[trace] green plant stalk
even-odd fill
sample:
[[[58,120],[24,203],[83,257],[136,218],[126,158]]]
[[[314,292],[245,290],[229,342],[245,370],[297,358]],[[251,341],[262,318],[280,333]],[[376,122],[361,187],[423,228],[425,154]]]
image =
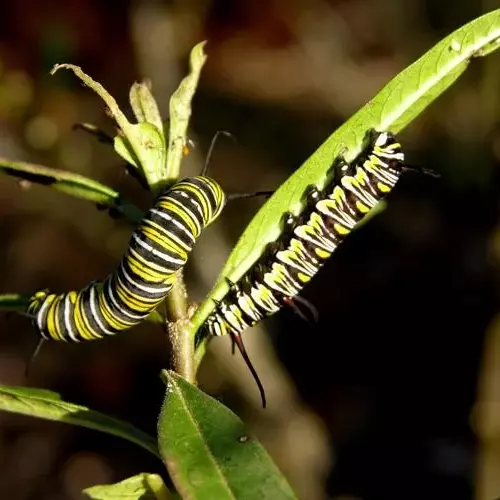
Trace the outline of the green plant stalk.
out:
[[[203,49],[206,42],[201,42],[192,49],[190,56],[190,72],[181,82],[177,89],[172,95],[170,101],[170,118],[167,161],[165,177],[161,180],[163,185],[169,185],[176,181],[179,177],[185,147],[188,141],[187,133],[191,111],[192,100],[199,81],[200,73],[206,60],[206,56]],[[172,350],[172,365],[174,370],[190,382],[195,383],[194,356],[194,342],[191,332],[188,310],[188,299],[182,269],[175,277],[174,284],[165,302],[167,317],[166,331]]]
[[[171,360],[171,365],[174,371],[178,373],[193,384],[195,383],[194,356],[194,345],[186,334],[189,330],[188,307],[187,290],[184,282],[182,268],[177,274],[171,291],[165,302],[167,317],[167,321],[165,327],[170,344],[172,353]]]

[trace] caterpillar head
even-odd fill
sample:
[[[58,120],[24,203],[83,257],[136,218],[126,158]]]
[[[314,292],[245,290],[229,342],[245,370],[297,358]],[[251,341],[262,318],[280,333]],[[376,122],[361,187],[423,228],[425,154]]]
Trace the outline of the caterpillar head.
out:
[[[46,298],[49,294],[49,290],[45,289],[44,290],[40,290],[36,292],[30,297],[29,302],[27,309],[28,314],[36,315],[43,304]]]

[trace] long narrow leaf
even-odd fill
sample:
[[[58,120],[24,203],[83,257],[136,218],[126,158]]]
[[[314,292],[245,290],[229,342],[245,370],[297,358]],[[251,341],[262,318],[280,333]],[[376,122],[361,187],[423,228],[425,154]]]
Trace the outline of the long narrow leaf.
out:
[[[201,71],[206,60],[204,49],[206,42],[201,42],[192,49],[190,56],[190,72],[182,81],[177,89],[172,95],[170,102],[170,125],[168,143],[168,150],[166,172],[166,182],[170,183],[176,180],[179,176],[180,166],[187,140],[187,130],[191,113],[191,102],[198,84]]]
[[[0,158],[0,172],[20,179],[50,187],[64,193],[115,209],[130,220],[135,222],[139,222],[143,216],[142,212],[132,204],[124,201],[118,192],[96,181],[75,173],[65,171],[25,162],[13,161]]]
[[[96,430],[117,436],[132,442],[158,457],[158,452],[156,444],[153,438],[130,424],[82,406],[62,401],[57,393],[44,390],[21,387],[11,387],[0,384],[0,410],[51,420],[72,424]]]
[[[192,323],[194,333],[215,307],[214,298],[219,300],[228,292],[227,277],[233,282],[238,281],[262,253],[267,243],[276,240],[280,234],[280,222],[283,213],[287,211],[299,213],[303,206],[304,190],[311,184],[322,187],[334,159],[342,154],[348,162],[359,154],[363,146],[363,140],[368,129],[389,130],[397,133],[406,126],[451,85],[465,71],[472,59],[489,54],[500,46],[500,10],[496,10],[473,21],[457,30],[437,44],[424,55],[394,78],[372,99],[331,135],[275,193],[264,205],[249,224],[237,243],[220,274],[216,285],[195,313]]]

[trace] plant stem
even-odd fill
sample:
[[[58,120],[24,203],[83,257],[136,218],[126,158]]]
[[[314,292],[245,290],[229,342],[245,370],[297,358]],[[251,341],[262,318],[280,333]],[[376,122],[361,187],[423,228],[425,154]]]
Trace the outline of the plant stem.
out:
[[[183,273],[181,269],[177,274],[174,284],[166,300],[167,321],[165,327],[172,349],[172,364],[173,370],[182,376],[191,383],[195,383],[194,354],[194,347],[190,333],[190,318],[188,307],[186,288],[183,278]]]

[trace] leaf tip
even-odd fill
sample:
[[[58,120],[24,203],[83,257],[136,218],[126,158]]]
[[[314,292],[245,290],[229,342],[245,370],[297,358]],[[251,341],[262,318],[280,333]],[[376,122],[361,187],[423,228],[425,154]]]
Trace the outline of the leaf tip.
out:
[[[50,72],[51,75],[54,75],[58,70],[63,69],[67,69],[71,70],[76,73],[80,70],[81,71],[80,67],[73,64],[67,63],[56,63]]]
[[[50,75],[54,75],[62,66],[62,64],[56,63],[52,68],[50,72]]]

